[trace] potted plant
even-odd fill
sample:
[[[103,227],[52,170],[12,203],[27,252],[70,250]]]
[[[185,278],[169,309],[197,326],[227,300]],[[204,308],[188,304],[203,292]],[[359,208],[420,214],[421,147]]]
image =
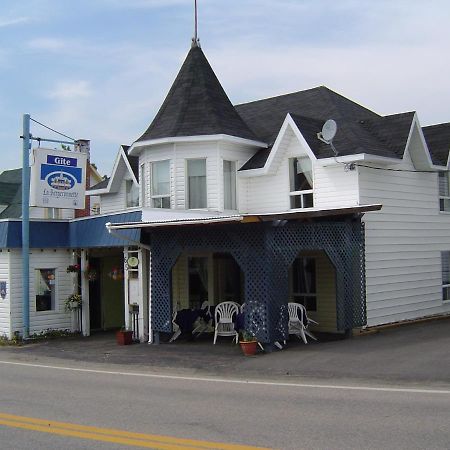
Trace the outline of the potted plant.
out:
[[[73,294],[66,298],[64,302],[65,311],[67,312],[71,311],[75,311],[79,309],[81,307],[82,303],[82,299],[81,295],[77,294]]]
[[[128,330],[124,327],[121,328],[121,329],[116,332],[116,340],[118,345],[128,345],[132,344],[133,340],[133,334],[132,330]]]
[[[80,265],[78,264],[73,264],[75,265],[70,265],[66,268],[66,272],[69,273],[75,273],[79,272],[80,268]]]
[[[97,270],[94,268],[88,265],[85,271],[86,276],[88,280],[89,281],[93,281],[97,280],[98,276]]]
[[[254,335],[250,332],[246,330],[241,330],[239,334],[240,334],[240,337],[239,342],[243,352],[245,356],[252,356],[256,354],[256,353],[258,342]]]

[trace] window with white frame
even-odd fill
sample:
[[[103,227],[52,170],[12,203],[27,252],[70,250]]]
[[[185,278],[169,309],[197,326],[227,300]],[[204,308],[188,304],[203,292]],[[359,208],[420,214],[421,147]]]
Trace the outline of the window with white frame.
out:
[[[307,157],[300,158],[289,158],[289,165],[290,195],[290,208],[293,209],[309,208],[313,207],[313,189],[312,166],[311,160]]]
[[[308,257],[302,256],[295,259],[292,266],[292,297],[294,302],[302,304],[309,311],[317,311],[317,299],[316,276],[316,261],[314,257]]]
[[[135,207],[139,206],[139,189],[132,180],[126,180],[126,207],[128,208]]]
[[[442,296],[443,301],[450,301],[450,251],[441,252],[442,270],[442,288],[443,298]]]
[[[187,209],[203,209],[207,208],[207,193],[206,170],[206,159],[192,159],[187,161]]]
[[[224,193],[224,210],[234,210],[237,208],[236,205],[236,163],[233,161],[229,161],[223,160],[223,171]]]
[[[35,303],[36,311],[48,311],[55,310],[55,298],[56,276],[55,269],[35,269]]]
[[[151,206],[154,208],[159,208],[170,209],[170,160],[153,162],[151,168],[151,180],[152,184],[151,195]]]
[[[439,190],[440,212],[450,212],[450,174],[449,170],[444,172],[439,172]]]

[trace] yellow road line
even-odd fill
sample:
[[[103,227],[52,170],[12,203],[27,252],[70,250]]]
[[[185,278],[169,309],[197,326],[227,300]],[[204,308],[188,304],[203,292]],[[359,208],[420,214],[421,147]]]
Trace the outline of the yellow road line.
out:
[[[265,450],[258,447],[234,444],[220,443],[188,439],[177,438],[168,436],[138,433],[134,433],[121,430],[88,426],[14,415],[4,413],[0,413],[0,425],[17,428],[77,438],[122,444],[132,446],[150,448],[160,450],[206,449],[223,450]]]

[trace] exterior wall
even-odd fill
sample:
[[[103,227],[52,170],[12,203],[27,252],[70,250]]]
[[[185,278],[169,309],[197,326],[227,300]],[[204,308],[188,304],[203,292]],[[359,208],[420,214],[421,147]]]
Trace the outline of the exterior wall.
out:
[[[10,257],[10,253],[6,250],[0,250],[0,281],[6,281],[7,285],[7,293],[4,299],[0,297],[0,336],[5,336],[11,338],[10,308],[10,275],[9,271]]]
[[[450,313],[450,302],[443,303],[442,298],[441,251],[450,250],[450,215],[439,212],[438,182],[436,173],[398,172],[382,170],[374,170],[360,167],[360,203],[383,203],[383,209],[378,212],[366,213],[363,219],[366,225],[366,265],[368,326],[415,318],[442,313]],[[402,169],[414,169],[408,156],[407,157]]]
[[[263,213],[288,211],[290,207],[289,191],[290,193],[288,158],[302,156],[307,153],[293,133],[287,132],[272,163],[274,168],[269,175],[252,177],[247,179],[247,213]],[[358,176],[357,171],[344,171],[344,165],[322,167],[318,162],[313,160],[314,208],[335,208],[358,205]]]
[[[141,182],[141,205],[150,207],[151,166],[152,162],[170,159],[171,163],[170,169],[171,191],[171,208],[178,209],[186,209],[186,159],[206,158],[207,188],[207,209],[214,211],[223,211],[223,160],[236,161],[237,169],[241,166],[254,154],[255,150],[249,147],[223,142],[196,142],[194,143],[181,143],[157,145],[142,151],[140,158],[141,174],[143,168],[144,178]],[[241,192],[239,188],[239,181],[237,181],[237,195],[239,204],[241,197]]]
[[[30,219],[49,219],[49,218],[46,212],[46,208],[38,207],[30,207],[30,210],[29,215]],[[69,219],[74,218],[74,210],[70,209],[60,209],[61,219]]]
[[[109,214],[107,213],[122,211],[126,209],[126,184],[124,179],[121,183],[118,192],[108,194],[104,194],[101,196],[100,213],[103,214]]]
[[[72,275],[66,272],[66,267],[72,263],[72,256],[70,251],[58,249],[57,250],[49,249],[32,249],[30,252],[30,334],[38,333],[48,329],[71,329],[71,313],[64,311],[64,301],[69,295],[73,293],[73,284]],[[11,250],[10,255],[10,274],[11,278],[10,289],[10,298],[15,299],[11,306],[11,312],[12,332],[17,331],[22,332],[23,323],[22,320],[22,296],[23,291],[20,274],[21,274],[21,263],[22,259],[20,250]],[[40,268],[56,269],[56,290],[55,309],[51,311],[47,311],[37,312],[35,305],[35,269]]]

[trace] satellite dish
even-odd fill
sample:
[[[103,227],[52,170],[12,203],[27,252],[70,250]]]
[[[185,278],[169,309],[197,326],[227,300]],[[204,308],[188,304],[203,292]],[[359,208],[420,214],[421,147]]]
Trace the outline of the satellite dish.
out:
[[[322,139],[328,143],[332,142],[332,141],[336,134],[337,130],[337,123],[332,119],[328,119],[324,124],[321,131]]]

